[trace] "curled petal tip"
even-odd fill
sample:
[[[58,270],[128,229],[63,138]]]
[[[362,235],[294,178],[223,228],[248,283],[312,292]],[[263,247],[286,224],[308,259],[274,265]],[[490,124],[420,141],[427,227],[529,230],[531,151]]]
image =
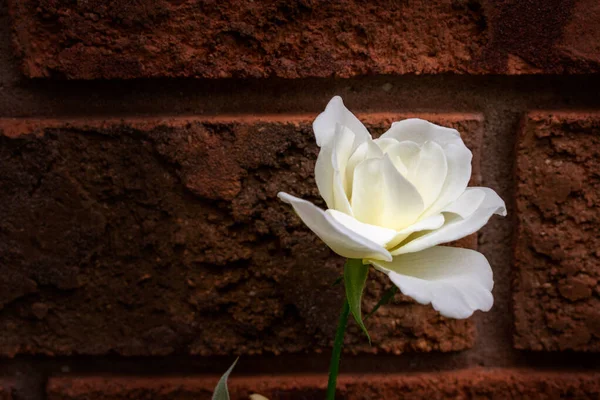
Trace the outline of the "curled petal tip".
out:
[[[343,100],[341,96],[337,95],[336,95],[331,98],[330,102],[339,102],[343,103]]]
[[[285,192],[278,192],[277,195],[278,198],[282,201],[289,204],[290,202],[290,198],[289,200],[290,195]]]

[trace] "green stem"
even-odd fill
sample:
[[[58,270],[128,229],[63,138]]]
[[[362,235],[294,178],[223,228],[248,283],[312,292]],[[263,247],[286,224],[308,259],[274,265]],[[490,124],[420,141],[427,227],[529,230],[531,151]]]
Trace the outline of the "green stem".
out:
[[[336,387],[339,370],[339,366],[344,337],[350,309],[347,299],[345,297],[343,307],[339,319],[334,342],[330,364],[329,375],[326,400],[335,400]]]

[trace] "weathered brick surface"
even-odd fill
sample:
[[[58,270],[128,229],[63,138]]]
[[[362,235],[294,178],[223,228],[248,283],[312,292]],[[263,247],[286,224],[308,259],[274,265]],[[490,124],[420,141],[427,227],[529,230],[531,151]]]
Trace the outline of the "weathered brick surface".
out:
[[[0,120],[0,354],[13,356],[18,353],[59,355],[116,353],[126,355],[200,354],[205,355],[314,352],[329,348],[341,299],[341,288],[330,285],[340,275],[342,259],[332,254],[275,195],[281,189],[321,204],[312,175],[317,150],[310,125],[311,117],[278,117],[269,118],[203,119],[193,118],[92,121]],[[475,337],[472,321],[445,320],[429,307],[417,305],[399,296],[395,304],[384,308],[368,323],[375,345],[371,348],[354,326],[347,338],[355,352],[449,351],[470,348]],[[423,115],[439,123],[458,127],[475,153],[479,153],[482,122],[478,115]],[[365,308],[370,310],[389,281],[375,271],[365,298]],[[372,115],[365,117],[379,133],[390,121],[404,116]],[[465,239],[461,245],[475,246],[475,237]],[[475,183],[479,175],[478,164],[474,165]]]
[[[408,399],[420,400],[445,399],[597,399],[600,395],[600,373],[568,373],[540,372],[529,370],[495,370],[474,369],[454,372],[390,375],[372,375],[340,376],[337,399],[351,400]],[[175,377],[152,378],[120,377],[91,377],[81,378],[73,377],[51,378],[48,385],[48,400],[146,399],[192,399],[197,400],[210,399],[210,394],[219,377],[210,378],[202,377],[179,378]],[[320,399],[325,397],[326,376],[309,375],[298,377],[283,376],[277,377],[269,376],[241,378],[231,377],[229,383],[230,393],[233,400],[248,399],[250,394],[259,393],[272,400],[281,399]]]
[[[596,0],[559,1],[515,0],[500,2],[478,0],[392,1],[365,2],[354,0],[326,2],[272,0],[235,2],[235,6],[216,1],[188,0],[116,1],[10,0],[15,44],[23,59],[23,70],[28,77],[62,77],[83,79],[161,77],[193,77],[212,78],[235,77],[346,77],[368,74],[446,73],[503,74],[538,73],[587,73],[600,71],[600,54],[596,45],[600,37],[597,22],[600,10]]]
[[[518,224],[515,251],[514,301],[516,330],[514,343],[518,349],[600,351],[600,247],[600,113],[568,113],[536,112],[528,115],[524,121],[517,148],[517,195],[516,200]]]

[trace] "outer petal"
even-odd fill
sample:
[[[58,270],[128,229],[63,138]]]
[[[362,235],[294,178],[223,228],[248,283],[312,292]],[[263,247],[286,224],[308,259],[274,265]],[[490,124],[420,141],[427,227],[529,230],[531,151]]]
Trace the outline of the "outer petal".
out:
[[[367,258],[391,261],[391,254],[382,246],[360,235],[344,226],[329,214],[320,209],[311,203],[283,192],[279,192],[278,196],[281,200],[291,205],[302,220],[308,227],[336,253],[344,257],[362,259]]]
[[[454,144],[458,145],[463,143],[457,130],[437,125],[425,120],[413,118],[414,119],[406,119],[398,122],[394,122],[388,131],[381,135],[380,140],[387,139],[395,139],[399,141],[411,141],[421,145],[428,141],[433,141],[443,146],[447,144]]]
[[[405,244],[392,251],[392,255],[396,255],[408,253],[417,252],[439,244],[457,240],[477,231],[486,224],[490,217],[494,214],[505,216],[506,212],[504,201],[491,189],[483,187],[475,188],[482,191],[486,194],[478,209],[465,219],[456,214],[446,214],[446,223],[440,228],[417,237]]]
[[[335,173],[332,160],[333,154],[333,147],[331,143],[328,146],[322,147],[318,155],[315,166],[315,180],[320,194],[326,203],[328,208],[335,208],[334,191],[334,177]]]
[[[371,261],[375,267],[388,275],[394,284],[406,295],[411,297],[421,304],[430,304],[445,317],[462,319],[467,318],[476,310],[489,311],[493,304],[493,297],[491,293],[493,286],[493,273],[487,260],[482,254],[472,250],[448,247],[438,246],[420,252],[396,256],[391,262]]]
[[[364,126],[345,106],[340,96],[336,96],[331,99],[323,113],[318,116],[313,123],[313,128],[315,135],[317,145],[321,147],[329,143],[336,133],[336,125],[340,125],[348,128],[356,135],[357,141],[355,148],[366,139],[371,137],[368,131]]]
[[[334,207],[330,207],[348,214],[352,216],[352,210],[350,206],[349,197],[345,190],[345,173],[348,161],[352,153],[354,144],[356,141],[356,136],[352,131],[345,127],[338,125],[338,132],[333,140],[333,147],[332,162],[334,171],[333,182],[333,191]],[[370,137],[366,140],[371,141]]]
[[[313,127],[317,143],[321,148],[315,168],[315,178],[319,191],[329,208],[336,209],[348,214],[352,215],[349,199],[351,195],[351,182],[347,181],[346,167],[350,157],[364,142],[373,142],[368,130],[364,126],[344,105],[342,99],[336,95],[328,104],[324,112],[315,119]],[[373,143],[371,147],[378,148]]]
[[[344,213],[330,209],[325,212],[330,215],[338,222],[358,235],[365,237],[374,242],[384,247],[385,247],[388,242],[396,237],[397,233],[395,230],[373,225],[363,223],[357,220],[353,217]]]
[[[336,128],[335,134],[329,142],[321,148],[315,166],[315,179],[320,193],[329,208],[339,210],[352,216],[352,212],[348,197],[344,188],[344,182],[346,179],[345,172],[348,161],[352,153],[353,146],[356,141],[356,136],[350,129],[338,124]],[[367,140],[372,141],[369,137]]]

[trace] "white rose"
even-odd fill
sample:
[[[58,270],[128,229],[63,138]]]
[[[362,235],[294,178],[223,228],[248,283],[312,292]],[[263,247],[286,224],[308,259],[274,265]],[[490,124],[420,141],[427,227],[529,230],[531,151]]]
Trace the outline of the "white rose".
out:
[[[423,304],[430,304],[444,316],[455,318],[467,318],[476,310],[488,311],[493,306],[493,276],[489,263],[483,255],[472,250],[437,245],[463,238],[484,226],[493,214],[506,215],[505,203],[492,189],[481,187],[467,187],[471,174],[471,152],[465,145],[456,130],[439,126],[421,119],[408,119],[393,123],[390,129],[375,141],[364,126],[344,105],[340,97],[334,97],[313,124],[317,144],[321,148],[315,166],[316,184],[328,208],[325,212],[309,202],[282,192],[278,194],[279,198],[292,206],[304,223],[336,253],[347,258],[360,259],[387,274],[393,283],[406,295]]]

